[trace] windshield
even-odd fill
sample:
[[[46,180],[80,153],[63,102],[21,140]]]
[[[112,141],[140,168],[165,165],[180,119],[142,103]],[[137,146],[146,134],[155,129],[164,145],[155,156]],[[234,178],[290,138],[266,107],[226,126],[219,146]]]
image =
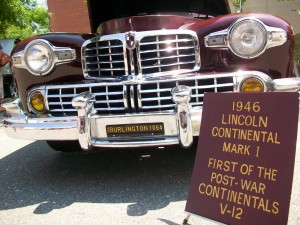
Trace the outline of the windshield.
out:
[[[92,30],[95,32],[100,23],[108,20],[113,19],[130,16],[143,15],[157,14],[159,12],[163,13],[170,12],[176,12],[193,13],[192,15],[196,16],[198,14],[211,15],[213,16],[227,14],[228,12],[226,5],[226,0],[148,0],[144,1],[140,0],[110,0],[105,2],[97,0],[89,0],[89,10],[91,22]]]

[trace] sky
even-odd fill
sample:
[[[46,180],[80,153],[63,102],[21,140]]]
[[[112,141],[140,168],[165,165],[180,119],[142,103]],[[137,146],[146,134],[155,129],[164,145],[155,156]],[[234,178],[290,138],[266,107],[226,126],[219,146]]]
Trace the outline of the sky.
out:
[[[47,8],[47,0],[36,0],[38,4],[39,4]]]

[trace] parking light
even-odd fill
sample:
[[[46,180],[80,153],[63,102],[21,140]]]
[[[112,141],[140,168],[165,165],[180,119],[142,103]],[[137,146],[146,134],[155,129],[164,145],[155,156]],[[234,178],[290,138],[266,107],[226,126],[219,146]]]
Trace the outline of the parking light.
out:
[[[37,92],[33,93],[30,97],[30,104],[33,110],[38,113],[41,113],[45,111],[45,104],[44,97],[40,92]]]
[[[244,92],[264,92],[264,86],[263,84],[259,79],[255,78],[251,77],[253,78],[248,78],[242,83],[241,87],[241,91]]]

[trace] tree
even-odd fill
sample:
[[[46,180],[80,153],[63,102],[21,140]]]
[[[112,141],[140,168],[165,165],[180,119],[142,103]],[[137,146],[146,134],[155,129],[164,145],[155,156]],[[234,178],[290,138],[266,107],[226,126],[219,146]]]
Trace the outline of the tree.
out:
[[[240,8],[240,4],[244,5],[246,1],[247,0],[232,0],[232,2],[235,8],[238,9]]]
[[[231,0],[235,8],[239,9],[240,8],[240,4],[244,5],[246,2],[246,0]],[[289,2],[293,2],[295,0],[277,0],[277,2],[285,2],[285,1]],[[300,9],[296,9],[295,12],[296,10],[299,15],[300,13]]]
[[[50,27],[49,23],[50,15],[46,9],[42,7],[37,4],[36,0],[0,0],[0,38],[18,38],[22,39],[26,38],[35,34],[42,33],[49,31]]]

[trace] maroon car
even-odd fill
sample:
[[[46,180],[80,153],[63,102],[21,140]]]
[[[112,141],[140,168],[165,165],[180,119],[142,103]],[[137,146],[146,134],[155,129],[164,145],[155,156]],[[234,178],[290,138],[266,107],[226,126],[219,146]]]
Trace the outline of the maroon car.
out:
[[[300,79],[293,77],[293,50],[295,43],[295,37],[292,27],[287,21],[269,14],[247,13],[230,14],[227,0],[166,0],[162,1],[118,0],[109,0],[104,5],[99,1],[88,1],[91,25],[95,32],[91,34],[63,33],[49,33],[32,37],[19,43],[13,50],[12,67],[19,98],[6,106],[7,114],[4,124],[7,135],[14,138],[38,140],[46,140],[55,150],[70,151],[76,150],[70,144],[79,144],[82,150],[89,150],[95,147],[126,147],[159,146],[178,144],[186,148],[191,146],[194,137],[199,135],[204,92],[253,92],[298,91]]]

